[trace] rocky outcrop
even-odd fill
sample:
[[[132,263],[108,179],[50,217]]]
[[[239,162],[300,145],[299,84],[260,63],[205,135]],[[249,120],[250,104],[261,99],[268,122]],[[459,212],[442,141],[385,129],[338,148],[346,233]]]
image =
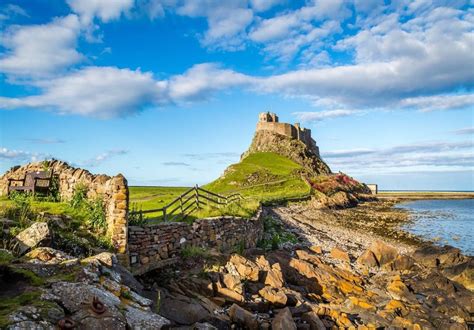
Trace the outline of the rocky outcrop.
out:
[[[301,141],[283,135],[268,131],[257,131],[248,150],[242,155],[242,159],[248,155],[255,152],[273,152],[288,158],[301,165],[310,175],[329,174],[331,171],[327,164],[322,160],[316,152],[307,146]]]
[[[94,258],[90,258],[82,262],[59,251],[48,248],[38,248],[27,254],[22,261],[12,265],[0,267],[0,282],[2,286],[0,293],[3,304],[7,311],[11,310],[6,316],[6,329],[52,329],[56,328],[101,329],[160,329],[171,322],[153,311],[154,302],[144,297],[125,284],[124,278],[131,275],[116,262],[116,257],[109,253],[104,253]],[[17,292],[5,290],[3,280],[9,281],[9,287],[16,286]],[[15,307],[15,296],[21,296],[22,306]],[[4,317],[5,310],[0,312]],[[17,274],[16,278],[10,275]],[[29,297],[38,297],[36,300]]]
[[[12,250],[16,252],[18,255],[22,255],[32,248],[42,245],[45,246],[49,245],[51,242],[51,233],[48,226],[47,222],[35,222],[29,227],[21,232],[13,239],[13,243]]]

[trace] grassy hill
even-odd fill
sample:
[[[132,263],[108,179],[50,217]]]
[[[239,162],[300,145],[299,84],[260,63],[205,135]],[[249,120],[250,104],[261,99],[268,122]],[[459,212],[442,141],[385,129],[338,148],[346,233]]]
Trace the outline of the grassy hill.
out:
[[[244,196],[257,199],[262,201],[293,197],[300,197],[310,193],[310,188],[301,177],[302,166],[285,157],[275,153],[269,152],[257,152],[249,155],[240,162],[229,167],[221,177],[205,186],[206,189],[223,194],[238,192]]]

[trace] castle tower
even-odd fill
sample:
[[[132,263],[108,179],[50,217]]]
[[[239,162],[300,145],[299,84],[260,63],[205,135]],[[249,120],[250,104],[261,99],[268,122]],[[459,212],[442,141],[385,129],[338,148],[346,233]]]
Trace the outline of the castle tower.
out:
[[[259,121],[262,122],[275,122],[275,123],[279,122],[279,118],[278,117],[275,113],[267,112],[263,112],[259,114]]]

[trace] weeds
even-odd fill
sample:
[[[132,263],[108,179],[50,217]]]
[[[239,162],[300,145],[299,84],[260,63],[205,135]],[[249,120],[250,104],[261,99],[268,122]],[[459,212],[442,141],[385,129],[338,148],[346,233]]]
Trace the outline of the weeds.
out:
[[[31,204],[33,200],[33,195],[25,193],[20,193],[14,191],[10,193],[9,198],[13,203],[13,205],[5,210],[4,216],[18,222],[20,227],[24,228],[29,222],[35,218],[35,214],[32,209]]]
[[[297,237],[293,234],[285,230],[281,224],[278,221],[271,217],[266,217],[263,219],[264,223],[264,237],[258,242],[257,246],[266,250],[276,250],[282,247],[286,243],[290,243],[294,244],[298,242]]]
[[[195,246],[185,246],[181,251],[181,256],[184,258],[201,258],[205,259],[209,258],[210,255],[208,250],[204,248]]]

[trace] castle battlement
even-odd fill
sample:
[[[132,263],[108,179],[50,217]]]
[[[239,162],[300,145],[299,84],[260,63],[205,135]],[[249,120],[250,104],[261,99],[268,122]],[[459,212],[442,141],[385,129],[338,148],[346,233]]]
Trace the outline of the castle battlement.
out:
[[[293,139],[296,139],[302,142],[309,148],[314,151],[319,158],[319,149],[316,144],[316,141],[311,138],[311,129],[302,128],[298,122],[293,125],[288,123],[280,123],[278,116],[274,113],[268,112],[264,112],[259,114],[259,121],[257,125],[256,131],[267,131],[289,137]]]

